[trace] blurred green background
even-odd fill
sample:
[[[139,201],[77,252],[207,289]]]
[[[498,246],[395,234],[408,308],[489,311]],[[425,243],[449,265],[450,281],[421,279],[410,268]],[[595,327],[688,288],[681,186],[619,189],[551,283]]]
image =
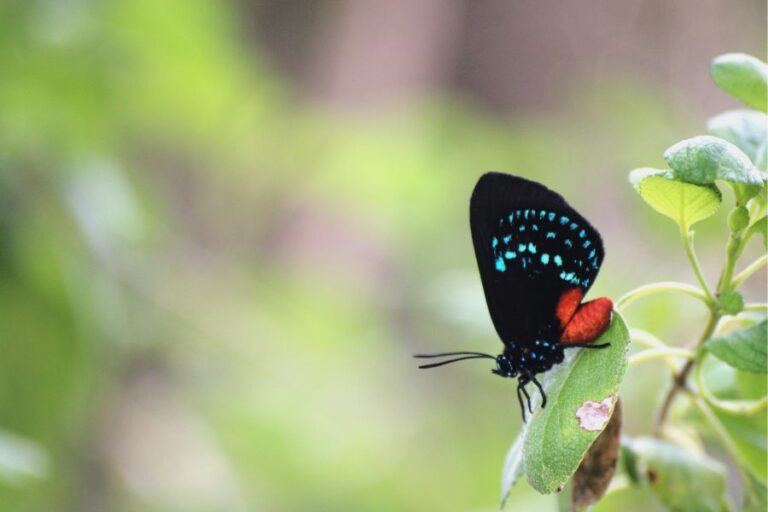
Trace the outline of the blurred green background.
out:
[[[521,424],[512,382],[492,377],[485,364],[474,362],[422,373],[410,357],[415,351],[499,350],[484,304],[469,236],[467,198],[476,178],[487,169],[506,170],[541,181],[561,192],[602,231],[608,257],[592,294],[617,296],[650,280],[692,280],[674,225],[650,211],[632,191],[625,174],[634,167],[663,164],[662,151],[677,140],[703,132],[706,118],[736,104],[710,83],[709,60],[729,50],[765,56],[765,2],[631,0],[619,4],[607,0],[518,2],[494,0],[247,0],[220,2],[197,0],[12,0],[0,2],[0,506],[3,511],[110,511],[497,510],[501,463]],[[679,345],[694,337],[705,312],[685,299],[667,298],[631,306],[627,320]],[[631,369],[623,388],[626,433],[645,434],[668,375],[659,362]],[[723,212],[701,225],[697,238],[701,259],[713,281],[722,258]],[[555,503],[520,483],[513,491],[510,510],[549,510]],[[659,505],[640,492],[620,496],[623,510],[656,510]],[[746,287],[752,301],[765,295],[764,273]]]

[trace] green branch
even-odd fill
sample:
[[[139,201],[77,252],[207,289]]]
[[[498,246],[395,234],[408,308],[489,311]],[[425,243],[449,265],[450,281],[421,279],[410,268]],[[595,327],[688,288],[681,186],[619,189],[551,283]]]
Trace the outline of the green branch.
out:
[[[714,301],[710,299],[702,289],[685,283],[675,282],[658,282],[638,287],[626,293],[616,301],[616,308],[620,309],[640,298],[660,293],[678,293],[690,296],[702,301],[708,306],[714,305]]]
[[[693,232],[688,230],[687,226],[681,224],[681,235],[686,253],[699,283],[708,300],[708,304],[715,304],[716,300],[709,288],[705,279],[699,262],[695,252],[693,240],[694,236]]]
[[[694,353],[685,349],[666,347],[668,348],[656,348],[645,350],[635,354],[628,359],[628,363],[629,367],[632,367],[643,362],[656,359],[664,359],[677,358],[694,359]]]
[[[754,261],[750,264],[742,271],[735,276],[732,280],[731,284],[731,288],[735,289],[744,281],[768,262],[768,254],[764,254],[764,255]]]

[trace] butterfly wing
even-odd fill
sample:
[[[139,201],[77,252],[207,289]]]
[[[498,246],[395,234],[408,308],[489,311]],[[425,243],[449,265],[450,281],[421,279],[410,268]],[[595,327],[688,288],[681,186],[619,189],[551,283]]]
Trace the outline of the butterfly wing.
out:
[[[470,201],[470,222],[476,257],[490,314],[497,332],[504,343],[531,341],[552,328],[558,301],[565,291],[578,287],[585,294],[595,280],[604,257],[603,243],[597,231],[557,193],[536,182],[503,173],[490,172],[481,177],[475,187]]]

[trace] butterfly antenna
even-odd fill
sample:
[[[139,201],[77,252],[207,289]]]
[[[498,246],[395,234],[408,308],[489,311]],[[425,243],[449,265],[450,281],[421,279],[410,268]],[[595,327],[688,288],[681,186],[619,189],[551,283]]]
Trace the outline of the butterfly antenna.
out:
[[[417,358],[431,358],[447,356],[451,356],[458,355],[456,356],[471,355],[482,356],[487,357],[494,358],[494,356],[487,354],[478,352],[466,351],[461,351],[459,352],[453,352],[433,354],[416,354],[412,357]]]
[[[475,353],[470,353],[474,355],[468,355],[435,363],[426,364],[418,366],[421,369],[426,369],[433,368],[445,365],[464,360],[475,359],[495,359],[495,357],[487,354]],[[421,355],[415,355],[414,357],[420,358],[431,357],[435,357],[447,355],[457,355],[457,353],[449,353],[445,354]]]

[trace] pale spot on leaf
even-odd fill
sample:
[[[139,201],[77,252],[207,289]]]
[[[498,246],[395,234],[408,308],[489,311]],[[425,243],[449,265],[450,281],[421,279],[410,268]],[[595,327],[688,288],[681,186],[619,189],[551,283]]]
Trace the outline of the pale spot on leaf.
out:
[[[614,400],[614,396],[609,396],[601,402],[587,401],[583,403],[581,407],[577,410],[576,415],[579,422],[579,426],[586,431],[599,431],[605,426],[610,417],[612,405]]]

